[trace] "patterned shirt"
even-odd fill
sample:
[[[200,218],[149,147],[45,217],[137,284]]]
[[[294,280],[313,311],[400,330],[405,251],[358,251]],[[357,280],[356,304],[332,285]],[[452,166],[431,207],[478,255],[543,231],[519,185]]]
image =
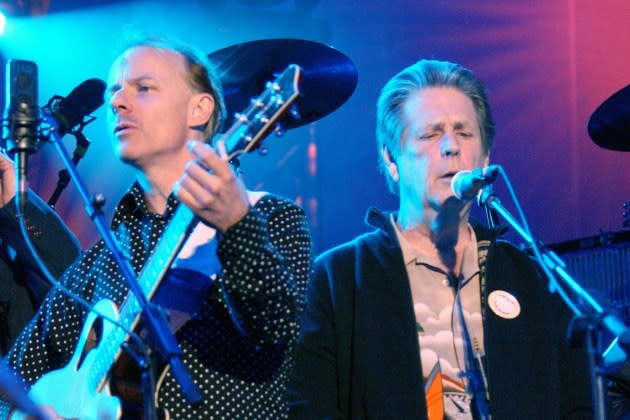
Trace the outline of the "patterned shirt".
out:
[[[183,354],[182,359],[203,396],[202,403],[189,405],[179,390],[179,386],[168,369],[158,383],[157,405],[167,410],[172,418],[240,418],[263,419],[287,417],[287,410],[284,392],[288,372],[292,365],[290,354],[299,332],[298,317],[304,303],[304,292],[309,275],[312,255],[310,237],[306,219],[302,209],[286,199],[268,194],[256,202],[242,220],[217,237],[216,255],[222,267],[198,309],[190,314],[191,318],[177,332],[176,337]],[[7,357],[8,363],[31,385],[48,371],[65,366],[74,352],[86,313],[84,308],[55,288],[51,292],[38,313],[18,339]],[[112,226],[116,238],[138,275],[179,203],[174,196],[169,197],[165,215],[148,212],[141,189],[137,182],[122,199],[116,209]],[[67,270],[60,281],[93,304],[106,297],[120,306],[128,292],[128,288],[105,244],[101,241],[92,247]],[[2,401],[0,405],[0,417],[7,417],[10,406]]]
[[[392,214],[390,219],[399,241],[410,283],[415,312],[420,352],[420,357],[425,384],[425,393],[429,420],[442,419],[472,420],[473,416],[470,409],[471,397],[466,388],[466,382],[460,375],[466,368],[460,312],[456,297],[458,293],[467,328],[473,343],[473,351],[481,357],[485,354],[483,349],[484,335],[481,313],[480,283],[476,236],[470,224],[468,229],[471,239],[463,249],[462,257],[461,278],[458,286],[451,284],[447,273],[426,255],[407,241]]]

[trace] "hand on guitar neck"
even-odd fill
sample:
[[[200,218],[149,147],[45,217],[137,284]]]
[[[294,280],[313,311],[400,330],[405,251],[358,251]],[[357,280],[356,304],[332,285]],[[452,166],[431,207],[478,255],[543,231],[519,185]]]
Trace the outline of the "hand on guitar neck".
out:
[[[249,210],[249,203],[246,188],[239,176],[235,173],[227,161],[228,157],[222,141],[217,142],[217,152],[209,145],[196,141],[190,141],[188,147],[196,159],[190,162],[186,167],[184,175],[177,183],[174,189],[177,198],[198,216],[204,222],[223,232],[243,218]]]

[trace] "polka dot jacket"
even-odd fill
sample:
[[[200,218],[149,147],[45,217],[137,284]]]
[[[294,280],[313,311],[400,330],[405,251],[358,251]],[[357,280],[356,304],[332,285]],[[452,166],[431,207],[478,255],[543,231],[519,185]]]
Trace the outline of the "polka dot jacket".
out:
[[[312,251],[307,221],[301,208],[288,200],[272,195],[264,195],[250,210],[244,218],[218,237],[216,252],[222,268],[199,307],[175,336],[183,353],[182,358],[203,396],[201,404],[191,405],[187,403],[169,369],[158,383],[157,406],[167,410],[171,418],[194,419],[274,419],[287,417],[287,409],[284,393],[288,373],[292,366],[291,353],[299,332],[298,316],[303,306],[304,293],[311,267]],[[51,291],[38,313],[16,341],[6,360],[31,385],[46,372],[65,366],[74,352],[86,312],[84,308],[55,288]],[[133,267],[139,273],[178,204],[173,196],[169,197],[167,210],[163,216],[148,212],[139,185],[135,184],[116,207],[112,228],[124,252],[130,256]],[[84,253],[62,276],[61,281],[76,293],[94,303],[106,297],[119,306],[129,291],[102,240]],[[0,412],[5,418],[11,406],[2,401]]]

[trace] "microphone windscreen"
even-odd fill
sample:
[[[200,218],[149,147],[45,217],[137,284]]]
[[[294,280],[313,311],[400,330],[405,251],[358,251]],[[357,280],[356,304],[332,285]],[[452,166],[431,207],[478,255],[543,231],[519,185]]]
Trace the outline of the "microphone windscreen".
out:
[[[59,101],[53,112],[56,120],[59,126],[59,135],[62,136],[68,132],[75,126],[82,122],[83,118],[98,109],[104,102],[104,95],[106,84],[102,79],[93,78],[85,81],[71,91],[67,97]]]

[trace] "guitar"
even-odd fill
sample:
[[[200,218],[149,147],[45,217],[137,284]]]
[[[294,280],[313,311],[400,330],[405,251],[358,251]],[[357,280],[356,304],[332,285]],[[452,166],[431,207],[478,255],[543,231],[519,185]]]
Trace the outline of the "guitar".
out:
[[[71,359],[65,367],[45,374],[30,389],[29,396],[35,403],[53,406],[58,414],[66,418],[91,419],[119,419],[122,413],[120,400],[109,392],[108,372],[121,354],[121,347],[128,337],[128,331],[134,330],[140,320],[141,308],[134,295],[130,292],[118,311],[114,303],[106,299],[97,302],[87,316],[75,350]],[[226,147],[228,161],[256,149],[299,96],[299,81],[303,72],[299,66],[292,64],[272,82],[268,82],[265,91],[258,97],[252,100],[248,108],[242,114],[236,114],[235,123],[221,138]],[[182,247],[198,222],[193,212],[186,206],[179,205],[138,278],[138,282],[142,291],[150,300]],[[101,338],[97,346],[89,350],[81,362],[90,331],[101,314],[107,317],[103,318]],[[14,412],[12,419],[25,418],[22,412]],[[106,318],[115,319],[123,328],[115,325]]]

